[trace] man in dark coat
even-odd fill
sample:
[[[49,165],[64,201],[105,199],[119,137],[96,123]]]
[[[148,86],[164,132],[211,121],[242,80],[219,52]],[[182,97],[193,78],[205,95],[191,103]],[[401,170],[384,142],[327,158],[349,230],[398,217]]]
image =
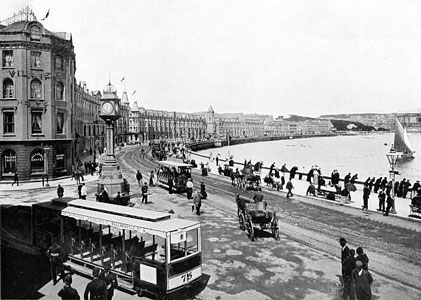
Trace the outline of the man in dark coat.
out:
[[[382,179],[380,176],[375,182],[374,185],[374,193],[377,193],[380,187]]]
[[[64,279],[65,286],[58,292],[58,296],[61,297],[62,300],[67,300],[74,299],[79,300],[80,298],[79,294],[78,294],[77,290],[71,287],[72,282],[72,278],[71,275],[68,274]]]
[[[387,199],[386,201],[387,205],[385,213],[382,215],[387,216],[388,216],[389,213],[391,208],[393,207],[394,200],[393,195],[392,193],[388,193],[387,195]]]
[[[87,284],[84,294],[84,300],[107,300],[107,287],[104,281],[98,278],[99,277],[100,269],[96,267],[93,270],[93,278],[91,282]]]
[[[18,172],[15,172],[13,179],[14,181],[13,180],[12,186],[16,183],[18,187],[19,185],[19,176]]]
[[[387,177],[386,178],[385,176],[381,182],[380,187],[382,188],[386,188],[386,186],[388,182]]]
[[[291,168],[290,173],[290,179],[293,179],[294,178],[296,173],[298,169],[298,168],[297,166],[293,166],[295,167]]]
[[[352,272],[352,277],[355,283],[355,287],[356,297],[357,300],[370,300],[372,295],[371,288],[371,284],[373,281],[373,279],[369,271],[365,270],[362,268],[363,264],[362,262],[357,260],[356,263],[356,268],[357,269]]]
[[[111,265],[109,262],[104,264],[104,271],[100,272],[99,279],[100,279],[105,282],[105,283],[107,287],[107,300],[111,300],[114,294],[114,290],[118,285],[118,283],[117,278],[115,274],[111,272]]]
[[[350,249],[348,258],[347,256],[343,262],[344,276],[343,280],[344,282],[344,286],[342,296],[343,299],[347,299],[349,295],[350,300],[355,300],[355,290],[353,284],[352,274],[356,267],[355,251],[354,249]]]
[[[142,195],[142,203],[143,203],[147,204],[148,196],[149,192],[147,183],[145,181],[144,184],[141,189]]]
[[[375,177],[374,177],[370,180],[369,185],[370,193],[373,189],[373,188],[375,181]]]
[[[344,187],[346,187],[346,184],[350,182],[351,177],[351,173],[349,173],[345,176],[344,181]]]
[[[143,177],[140,171],[138,170],[136,174],[136,179],[138,183],[139,188],[141,185],[141,181]]]
[[[288,191],[286,197],[288,198],[293,196],[292,189],[294,189],[294,187],[291,181],[292,180],[289,180],[286,185],[286,187]]]
[[[368,210],[368,202],[370,194],[370,190],[367,184],[365,184],[363,190],[363,203],[362,210]]]
[[[64,270],[62,263],[62,258],[61,247],[56,243],[55,243],[51,246],[50,246],[46,253],[46,254],[50,261],[51,273],[52,278],[54,286],[58,281],[57,276],[57,274],[59,271],[62,279],[65,277]]]
[[[350,250],[347,244],[347,242],[345,238],[341,237],[339,241],[340,244],[342,248],[341,249],[341,264],[342,268],[341,272],[342,276],[342,283],[344,283],[344,274],[345,276],[344,269],[344,263],[345,259],[349,256]]]

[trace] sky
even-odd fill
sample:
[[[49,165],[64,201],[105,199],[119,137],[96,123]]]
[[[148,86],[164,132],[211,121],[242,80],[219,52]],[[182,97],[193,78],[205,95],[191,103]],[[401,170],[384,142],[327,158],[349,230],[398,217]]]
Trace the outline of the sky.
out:
[[[50,31],[64,31],[72,33],[77,63],[76,79],[86,82],[90,90],[103,89],[110,79],[120,95],[126,89],[130,101],[146,108],[171,111],[193,112],[206,111],[211,105],[216,113],[231,113],[235,112],[269,114],[274,116],[292,114],[316,117],[323,114],[348,113],[364,113],[421,112],[421,1],[415,0],[226,0],[22,0],[10,1],[2,0],[0,14],[1,21],[27,5],[31,7],[40,21],[50,9],[49,17],[41,23]]]

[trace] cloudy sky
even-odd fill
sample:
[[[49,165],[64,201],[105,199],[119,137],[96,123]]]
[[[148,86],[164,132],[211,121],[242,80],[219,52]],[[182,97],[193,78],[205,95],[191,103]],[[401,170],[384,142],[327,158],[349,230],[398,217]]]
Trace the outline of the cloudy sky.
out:
[[[191,112],[207,110],[210,104],[218,112],[265,113],[275,115],[297,114],[310,116],[337,113],[421,111],[421,1],[415,0],[272,0],[65,0],[1,1],[0,20],[5,19],[27,4],[31,6],[40,21],[50,8],[50,16],[43,23],[48,30],[72,32],[77,59],[77,81],[86,81],[90,89],[102,89],[110,77],[120,94],[125,88],[129,95],[136,92],[130,99],[147,108]]]

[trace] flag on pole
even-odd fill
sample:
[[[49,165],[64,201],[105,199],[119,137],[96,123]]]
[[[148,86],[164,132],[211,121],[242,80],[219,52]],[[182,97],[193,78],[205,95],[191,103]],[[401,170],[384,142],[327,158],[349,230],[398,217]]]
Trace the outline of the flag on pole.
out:
[[[121,82],[125,80],[125,78],[124,76],[121,80]]]
[[[136,90],[134,90],[134,93],[133,91],[132,96],[136,93]]]
[[[49,8],[44,18],[40,20],[43,21],[49,16],[49,14],[50,10]]]

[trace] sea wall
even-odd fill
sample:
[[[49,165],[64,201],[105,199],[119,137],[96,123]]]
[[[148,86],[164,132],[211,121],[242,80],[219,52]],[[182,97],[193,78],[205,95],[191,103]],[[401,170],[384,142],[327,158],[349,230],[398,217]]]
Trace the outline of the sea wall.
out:
[[[230,140],[229,145],[227,140],[221,140],[221,147],[236,145],[241,144],[252,143],[272,141],[280,140],[295,139],[307,138],[318,137],[325,137],[336,136],[336,134],[325,134],[321,135],[305,135],[283,136],[274,136],[254,137],[236,138]],[[193,151],[198,151],[217,147],[215,146],[215,141],[201,141],[199,142],[191,142],[186,145]]]

